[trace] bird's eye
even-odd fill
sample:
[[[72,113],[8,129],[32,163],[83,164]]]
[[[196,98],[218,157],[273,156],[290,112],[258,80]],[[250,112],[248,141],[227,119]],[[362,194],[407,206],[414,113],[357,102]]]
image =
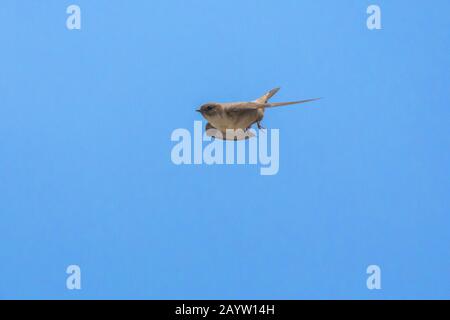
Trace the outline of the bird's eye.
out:
[[[206,110],[209,111],[211,111],[213,108],[213,106],[207,106]]]

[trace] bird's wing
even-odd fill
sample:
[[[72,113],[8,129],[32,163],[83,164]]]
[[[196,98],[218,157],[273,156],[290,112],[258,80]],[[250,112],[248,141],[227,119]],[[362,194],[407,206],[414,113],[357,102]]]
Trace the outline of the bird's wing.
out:
[[[321,99],[322,98],[314,98],[316,99],[311,99],[296,101],[289,102],[269,103],[259,103],[253,102],[241,103],[237,103],[231,104],[225,108],[225,110],[229,116],[233,116],[235,114],[244,114],[252,111],[258,109],[270,108],[284,106],[297,104],[301,104],[314,101]]]
[[[289,102],[271,103],[266,103],[264,106],[264,108],[268,108],[284,106],[298,104],[302,104],[304,103],[316,101],[322,99],[320,98],[313,98],[315,99],[310,99],[297,101]]]
[[[278,87],[271,90],[259,98],[254,101],[254,102],[263,104],[268,102],[268,100],[274,96],[280,89],[279,87]]]
[[[231,117],[237,116],[241,116],[247,114],[253,113],[255,109],[256,110],[264,107],[264,104],[257,103],[253,102],[241,102],[237,103],[231,103],[225,106],[224,110],[227,115]]]

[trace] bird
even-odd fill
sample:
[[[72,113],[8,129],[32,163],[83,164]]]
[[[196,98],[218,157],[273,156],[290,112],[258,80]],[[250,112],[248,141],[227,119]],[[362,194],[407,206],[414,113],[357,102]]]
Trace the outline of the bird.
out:
[[[269,91],[259,98],[255,100],[246,102],[235,102],[225,103],[211,102],[203,104],[196,111],[200,113],[208,121],[205,127],[207,136],[223,140],[242,140],[256,136],[249,130],[255,123],[259,129],[265,129],[261,124],[266,109],[271,108],[313,102],[322,98],[318,98],[288,102],[269,103],[269,100],[281,89],[278,87]]]

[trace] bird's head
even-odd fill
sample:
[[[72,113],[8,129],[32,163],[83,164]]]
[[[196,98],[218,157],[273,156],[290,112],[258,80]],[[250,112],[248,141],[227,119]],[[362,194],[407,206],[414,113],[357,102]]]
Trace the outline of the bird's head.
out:
[[[197,110],[196,111],[201,113],[204,117],[212,117],[216,115],[220,112],[220,105],[216,103],[207,103],[203,105]]]

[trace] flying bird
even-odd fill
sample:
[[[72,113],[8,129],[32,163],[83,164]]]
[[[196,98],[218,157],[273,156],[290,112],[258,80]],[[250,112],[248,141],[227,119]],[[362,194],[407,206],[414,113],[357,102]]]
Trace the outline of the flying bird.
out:
[[[212,102],[204,104],[197,110],[208,122],[205,128],[207,135],[215,138],[229,140],[242,140],[250,138],[255,135],[249,130],[255,123],[259,129],[265,129],[261,126],[261,122],[264,116],[265,109],[269,108],[306,103],[321,99],[319,98],[288,102],[269,103],[268,101],[278,92],[280,88],[274,88],[256,100],[248,102],[240,102],[222,103]]]

